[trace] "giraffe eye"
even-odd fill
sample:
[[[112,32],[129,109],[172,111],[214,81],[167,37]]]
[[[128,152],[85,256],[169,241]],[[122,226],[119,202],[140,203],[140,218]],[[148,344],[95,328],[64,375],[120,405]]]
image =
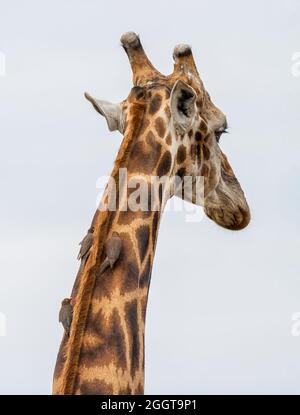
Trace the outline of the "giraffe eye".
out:
[[[222,135],[222,134],[227,133],[228,133],[227,129],[225,128],[226,129],[222,129],[215,131],[216,142],[217,141],[219,144],[220,139]]]

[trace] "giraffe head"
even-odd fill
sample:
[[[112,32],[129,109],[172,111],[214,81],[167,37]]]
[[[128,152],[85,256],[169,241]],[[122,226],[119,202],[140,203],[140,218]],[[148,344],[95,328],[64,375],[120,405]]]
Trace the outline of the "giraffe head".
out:
[[[174,61],[174,69],[171,75],[165,76],[156,70],[145,54],[139,38],[135,33],[130,32],[121,36],[121,43],[127,54],[132,68],[134,85],[127,99],[118,104],[112,104],[108,102],[95,99],[86,93],[86,97],[100,114],[105,117],[110,131],[118,130],[125,135],[129,130],[134,131],[132,147],[131,164],[139,173],[182,178],[189,176],[195,184],[199,176],[203,178],[204,197],[201,199],[206,215],[222,227],[233,230],[239,230],[247,226],[250,220],[250,212],[242,189],[227,159],[220,146],[220,138],[227,128],[227,119],[223,112],[213,104],[201,80],[194,61],[191,49],[188,45],[179,45],[175,47],[173,55]],[[195,191],[196,186],[192,186],[192,192],[186,192],[184,188],[179,190],[174,186],[173,194],[193,203],[199,203]]]

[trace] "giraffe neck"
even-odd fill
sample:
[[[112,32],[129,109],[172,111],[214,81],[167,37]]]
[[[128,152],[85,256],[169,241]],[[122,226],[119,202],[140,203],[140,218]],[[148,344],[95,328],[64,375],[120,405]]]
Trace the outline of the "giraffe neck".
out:
[[[61,394],[142,394],[144,389],[144,336],[145,318],[149,286],[159,223],[163,207],[161,199],[157,211],[150,210],[134,212],[130,210],[124,211],[119,203],[115,212],[99,212],[94,216],[95,240],[93,250],[83,271],[77,278],[73,292],[76,300],[71,331],[69,340],[64,337],[59,352],[54,377],[54,393]],[[118,172],[120,167],[127,167],[130,176],[138,174],[144,177],[149,185],[149,176],[158,172],[166,174],[171,172],[172,162],[170,152],[164,149],[164,143],[157,143],[151,130],[147,131],[148,121],[143,116],[145,110],[141,107],[136,109],[135,120],[130,131],[125,136],[117,158],[112,176],[118,181]],[[103,245],[113,232],[118,232],[122,240],[122,250],[120,258],[113,269],[109,269],[100,276],[96,274],[104,258]]]
[[[88,394],[136,394],[143,393],[144,379],[144,334],[146,307],[160,214],[160,212],[135,214],[136,219],[132,220],[132,212],[123,212],[117,211],[109,231],[117,231],[122,239],[122,253],[115,268],[106,272],[97,278],[95,284],[79,358],[77,375],[75,380],[73,393]]]

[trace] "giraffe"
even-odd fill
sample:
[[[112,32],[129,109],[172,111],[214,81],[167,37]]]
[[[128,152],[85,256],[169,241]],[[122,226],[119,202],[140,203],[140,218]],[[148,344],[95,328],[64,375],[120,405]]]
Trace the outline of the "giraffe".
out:
[[[185,192],[184,186],[178,189],[175,185],[167,196],[159,185],[156,210],[150,208],[151,176],[170,178],[191,176],[194,184],[198,176],[203,177],[204,195],[202,203],[205,214],[218,225],[231,230],[245,229],[250,220],[250,211],[243,191],[225,155],[220,148],[220,138],[227,128],[227,119],[223,112],[214,105],[199,76],[190,46],[181,44],[174,48],[174,69],[171,75],[165,76],[155,69],[145,53],[138,35],[130,31],[121,37],[121,43],[129,59],[133,75],[133,87],[125,100],[118,104],[98,100],[86,93],[86,97],[107,122],[109,130],[118,130],[124,135],[111,176],[118,185],[116,210],[97,210],[91,224],[94,230],[94,243],[87,261],[77,275],[72,293],[75,302],[70,336],[63,337],[57,359],[54,375],[53,394],[144,394],[144,342],[145,320],[151,273],[160,220],[167,200],[173,196],[183,197],[192,203],[198,203],[193,186],[192,192]],[[122,208],[134,194],[134,188],[124,193],[120,184],[119,171],[125,167],[129,178],[139,177],[144,180],[148,194],[148,209],[128,210]],[[104,243],[116,231],[122,240],[121,254],[113,269],[109,268],[99,276],[99,269],[104,259]],[[108,189],[103,195],[102,204],[106,204],[109,193]]]

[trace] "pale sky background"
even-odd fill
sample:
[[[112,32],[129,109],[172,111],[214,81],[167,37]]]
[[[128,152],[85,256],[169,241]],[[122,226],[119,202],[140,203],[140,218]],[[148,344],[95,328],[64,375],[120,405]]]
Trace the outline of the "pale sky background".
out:
[[[6,77],[0,77],[0,190],[0,253],[1,267],[0,312],[6,314],[6,337],[0,337],[0,394],[50,394],[53,369],[62,333],[57,317],[61,299],[70,294],[78,265],[76,259],[78,244],[88,227],[95,209],[97,193],[96,181],[99,176],[109,174],[121,140],[120,134],[108,132],[105,122],[82,96],[86,89],[99,98],[118,102],[127,96],[132,85],[129,63],[119,41],[121,34],[130,30],[138,32],[146,51],[159,70],[168,74],[172,69],[172,52],[175,44],[190,43],[203,80],[214,101],[227,115],[231,133],[221,138],[221,146],[227,155],[244,189],[252,211],[252,223],[243,231],[235,233],[220,228],[206,218],[197,223],[187,223],[184,213],[165,213],[161,225],[152,277],[147,318],[146,343],[146,393],[243,394],[300,394],[300,337],[292,336],[292,315],[300,310],[299,217],[300,138],[299,134],[300,76],[292,76],[292,55],[300,50],[300,0],[257,0],[242,2],[238,0],[136,1],[70,1],[0,0],[0,51],[6,55]]]

